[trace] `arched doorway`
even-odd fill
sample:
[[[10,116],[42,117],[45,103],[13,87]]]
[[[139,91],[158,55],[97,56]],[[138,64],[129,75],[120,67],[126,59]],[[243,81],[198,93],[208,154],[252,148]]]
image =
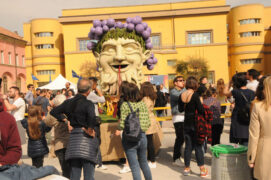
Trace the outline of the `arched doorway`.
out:
[[[16,84],[16,85],[20,90],[21,92],[21,77],[17,77]]]

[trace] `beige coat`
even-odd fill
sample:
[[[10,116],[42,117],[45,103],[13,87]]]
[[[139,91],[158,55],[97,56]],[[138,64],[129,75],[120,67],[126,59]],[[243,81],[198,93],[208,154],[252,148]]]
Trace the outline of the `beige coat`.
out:
[[[151,125],[147,131],[146,132],[147,136],[149,134],[154,134],[158,132],[158,127],[156,127],[160,124],[156,121],[156,118],[153,112],[153,110],[155,102],[153,101],[148,97],[144,97],[142,100],[147,106],[149,112],[149,116],[151,121]]]
[[[55,145],[55,151],[62,149],[67,147],[67,145],[69,138],[69,134],[68,127],[66,123],[57,121],[58,120],[49,114],[51,113],[48,113],[48,114],[44,121],[46,125],[50,127],[54,127]]]
[[[251,115],[251,117],[249,129],[249,142],[247,156],[248,154],[248,163],[250,164],[255,163],[254,174],[255,178],[259,180],[270,180],[271,178],[271,123],[271,106],[268,111],[265,111],[265,108],[261,105],[264,103],[260,102],[258,102],[254,104],[253,109]]]

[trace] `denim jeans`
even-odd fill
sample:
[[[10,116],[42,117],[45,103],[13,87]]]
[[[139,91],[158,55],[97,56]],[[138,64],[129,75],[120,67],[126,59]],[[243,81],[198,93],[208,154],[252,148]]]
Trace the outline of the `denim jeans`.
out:
[[[81,176],[81,171],[83,166],[84,177],[84,180],[94,180],[95,164],[92,163],[92,162],[82,159],[72,159],[71,161],[70,159],[71,165],[71,171],[70,180],[80,180]]]
[[[143,172],[143,173],[145,180],[152,180],[152,177],[150,169],[148,165],[147,156],[147,139],[145,133],[143,133],[142,132],[140,141],[136,143],[132,142],[127,142],[123,137],[122,141],[123,147],[127,157],[132,173],[133,176],[133,180],[141,180],[140,168]]]
[[[196,132],[192,130],[186,130],[184,131],[185,145],[184,157],[185,165],[186,167],[190,167],[191,155],[194,148],[195,150],[195,152],[197,164],[199,166],[203,166],[204,164],[204,146],[200,144],[197,143],[196,138]]]

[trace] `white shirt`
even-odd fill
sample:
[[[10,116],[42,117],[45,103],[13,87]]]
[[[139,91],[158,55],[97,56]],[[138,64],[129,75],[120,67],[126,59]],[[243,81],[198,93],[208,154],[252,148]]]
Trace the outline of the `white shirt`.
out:
[[[182,115],[173,115],[172,118],[173,123],[184,122],[184,114]]]
[[[258,86],[259,82],[256,80],[252,80],[254,81],[248,81],[246,87],[251,90],[255,92],[256,92],[256,90]]]
[[[105,100],[104,96],[99,96],[92,91],[87,97],[87,99],[93,102],[95,107],[95,115],[98,116],[99,116],[98,106],[97,103],[104,103],[105,101]]]
[[[14,117],[16,121],[19,121],[24,119],[25,111],[25,101],[21,98],[16,99],[13,103],[13,106],[14,104],[17,108],[11,111],[11,113]]]

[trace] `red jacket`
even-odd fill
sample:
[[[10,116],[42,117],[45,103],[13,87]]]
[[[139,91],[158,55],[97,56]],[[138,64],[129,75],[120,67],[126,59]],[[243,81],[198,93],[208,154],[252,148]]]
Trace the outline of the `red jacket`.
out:
[[[4,165],[11,164],[16,164],[19,160],[21,157],[22,151],[21,147],[21,143],[19,133],[17,127],[16,122],[13,116],[3,110],[3,103],[0,99],[0,164]]]
[[[205,113],[204,116],[198,114],[196,110],[196,113],[195,118],[196,122],[197,136],[197,142],[202,145],[207,137],[207,142],[211,144],[212,142],[212,124],[211,126],[213,119],[213,113],[209,108],[209,107],[203,104],[204,109]]]

